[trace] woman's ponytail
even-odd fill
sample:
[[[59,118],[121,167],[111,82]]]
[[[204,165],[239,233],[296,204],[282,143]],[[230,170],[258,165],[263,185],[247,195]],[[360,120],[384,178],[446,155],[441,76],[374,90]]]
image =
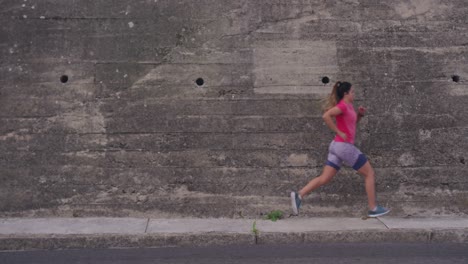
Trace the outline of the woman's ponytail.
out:
[[[323,106],[323,111],[325,112],[337,105],[339,102],[344,96],[344,94],[350,91],[352,85],[348,82],[343,82],[337,81],[333,87],[332,91],[329,96],[325,98]]]
[[[337,81],[333,87],[332,91],[329,96],[325,98],[323,106],[323,111],[325,112],[332,108],[338,103],[337,98],[337,90],[339,85],[340,87],[341,82]]]

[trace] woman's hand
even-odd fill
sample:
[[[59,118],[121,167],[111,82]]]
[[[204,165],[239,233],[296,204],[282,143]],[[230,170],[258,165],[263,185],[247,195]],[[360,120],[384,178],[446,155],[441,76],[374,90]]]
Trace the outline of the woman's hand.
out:
[[[347,140],[347,136],[344,132],[340,131],[337,132],[337,133],[345,142]]]
[[[358,109],[358,113],[360,116],[364,116],[367,109],[362,106],[359,106]]]

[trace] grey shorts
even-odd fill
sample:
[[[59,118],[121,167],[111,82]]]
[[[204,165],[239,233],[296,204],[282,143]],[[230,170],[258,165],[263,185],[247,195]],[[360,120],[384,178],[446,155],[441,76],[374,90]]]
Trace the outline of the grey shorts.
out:
[[[356,147],[352,144],[343,142],[338,142],[332,141],[329,148],[329,152],[326,165],[330,166],[338,170],[340,169],[343,163],[348,166],[352,167],[356,171],[363,167],[368,160],[366,156]]]

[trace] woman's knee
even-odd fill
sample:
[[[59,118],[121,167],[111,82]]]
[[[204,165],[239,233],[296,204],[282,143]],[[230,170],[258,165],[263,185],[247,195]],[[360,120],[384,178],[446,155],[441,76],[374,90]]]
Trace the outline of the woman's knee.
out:
[[[375,173],[374,170],[368,161],[357,171],[365,177],[367,178],[368,177],[373,178],[375,177]]]
[[[372,169],[365,174],[363,175],[367,178],[375,178],[375,173],[373,169]]]

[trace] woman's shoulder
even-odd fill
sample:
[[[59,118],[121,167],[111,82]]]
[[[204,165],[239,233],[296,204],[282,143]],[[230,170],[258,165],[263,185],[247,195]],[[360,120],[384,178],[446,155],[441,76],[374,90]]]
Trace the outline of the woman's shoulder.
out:
[[[342,105],[342,104],[346,105],[346,102],[342,99],[336,104],[338,105]]]
[[[340,100],[336,105],[337,107],[342,108],[348,107],[348,105],[344,100]]]
[[[343,100],[340,100],[336,106],[337,107],[344,113],[345,112],[352,111],[350,110],[355,108],[354,107],[352,103],[348,103]]]

